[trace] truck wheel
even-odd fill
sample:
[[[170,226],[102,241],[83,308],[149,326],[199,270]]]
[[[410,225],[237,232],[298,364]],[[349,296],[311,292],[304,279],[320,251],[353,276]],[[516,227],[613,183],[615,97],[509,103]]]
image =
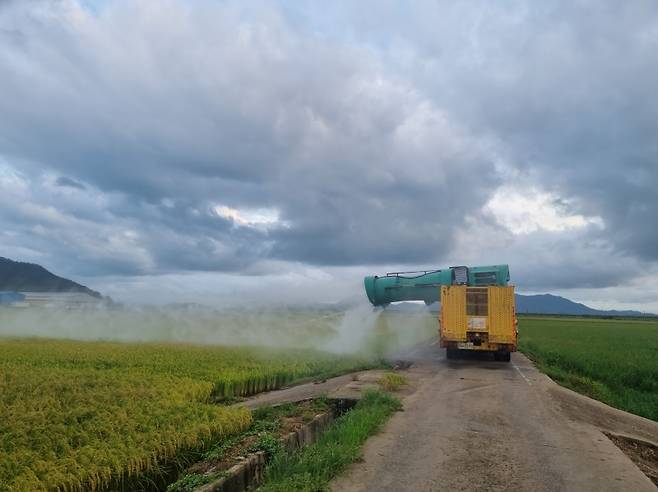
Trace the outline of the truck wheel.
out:
[[[509,352],[495,352],[494,354],[494,358],[496,361],[509,362],[510,362],[511,358],[511,353]]]
[[[454,349],[446,349],[446,358],[449,359],[456,359],[458,354],[458,350]]]

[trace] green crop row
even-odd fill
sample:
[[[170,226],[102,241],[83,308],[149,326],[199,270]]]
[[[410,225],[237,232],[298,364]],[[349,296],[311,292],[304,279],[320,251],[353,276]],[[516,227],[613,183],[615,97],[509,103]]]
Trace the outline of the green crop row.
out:
[[[75,491],[117,488],[143,475],[156,474],[167,464],[188,452],[202,450],[219,439],[244,430],[251,423],[251,415],[247,409],[221,406],[212,403],[216,397],[251,394],[279,387],[299,378],[330,374],[366,366],[369,361],[306,350],[285,351],[254,349],[153,344],[132,344],[24,339],[0,339],[0,490],[48,490]]]
[[[621,409],[658,421],[658,321],[625,320],[621,319],[520,317],[519,336],[520,349],[535,361],[544,372],[563,385]]]

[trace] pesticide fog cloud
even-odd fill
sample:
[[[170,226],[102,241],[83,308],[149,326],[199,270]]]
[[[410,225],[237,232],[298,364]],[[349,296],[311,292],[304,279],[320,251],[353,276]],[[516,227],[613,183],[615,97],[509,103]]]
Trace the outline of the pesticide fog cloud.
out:
[[[261,309],[228,309],[220,311],[200,307],[158,308],[152,307],[75,310],[59,309],[4,309],[0,311],[0,337],[27,337],[56,338],[91,341],[185,343],[209,345],[260,346],[287,348],[312,348],[336,353],[357,354],[375,357],[393,355],[395,351],[426,340],[436,334],[438,328],[436,314],[420,308],[416,314],[386,313],[364,303],[345,310],[297,308]]]
[[[512,279],[521,291],[560,293],[601,307],[658,310],[657,302],[637,292],[658,289],[658,228],[652,226],[658,210],[658,148],[654,139],[658,131],[658,4],[650,0],[634,2],[413,2],[250,3],[172,0],[48,1],[1,1],[0,5],[0,256],[35,262],[126,303],[202,302],[211,306],[234,303],[341,302],[336,285],[344,298],[360,295],[359,278],[371,273],[462,264],[511,263]]]

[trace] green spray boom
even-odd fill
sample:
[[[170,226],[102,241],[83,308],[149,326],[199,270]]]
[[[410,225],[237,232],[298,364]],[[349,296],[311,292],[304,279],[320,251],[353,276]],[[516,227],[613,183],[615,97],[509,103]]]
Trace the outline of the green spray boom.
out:
[[[439,300],[441,285],[497,286],[506,286],[510,279],[508,265],[494,265],[474,267],[458,266],[440,270],[409,272],[398,272],[388,273],[384,276],[368,276],[364,278],[365,289],[369,300],[375,306],[385,306],[391,302],[404,301],[423,301],[428,305]]]

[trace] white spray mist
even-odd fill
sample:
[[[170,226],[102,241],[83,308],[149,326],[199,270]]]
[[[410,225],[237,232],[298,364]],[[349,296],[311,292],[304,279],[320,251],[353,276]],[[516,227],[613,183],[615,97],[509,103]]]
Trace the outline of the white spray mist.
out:
[[[186,308],[133,308],[76,310],[27,308],[23,309],[0,309],[0,336],[29,336],[86,340],[103,340],[129,342],[152,342],[311,348],[342,353],[360,353],[366,355],[380,355],[431,337],[436,332],[436,321],[428,312],[405,313],[376,310],[366,303],[343,310],[328,308],[232,309],[216,310],[202,307]]]

